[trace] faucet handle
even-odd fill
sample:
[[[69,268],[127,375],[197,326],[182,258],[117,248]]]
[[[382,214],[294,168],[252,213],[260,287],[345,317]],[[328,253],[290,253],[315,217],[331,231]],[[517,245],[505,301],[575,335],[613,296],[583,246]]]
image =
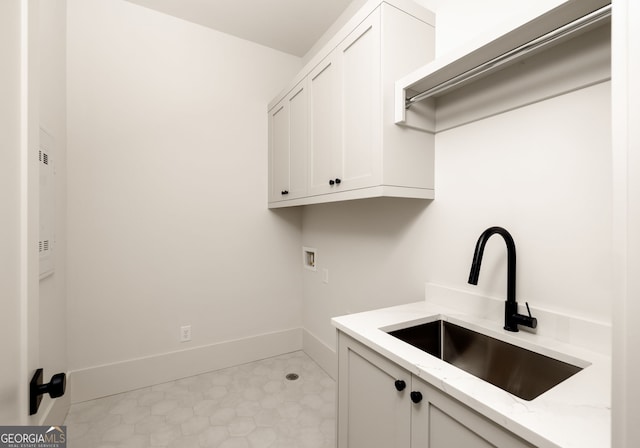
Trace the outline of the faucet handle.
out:
[[[537,319],[533,317],[532,317],[528,302],[525,302],[528,313],[528,317],[523,315],[519,315],[521,316],[520,322],[517,322],[521,325],[524,325],[534,329],[537,328]]]

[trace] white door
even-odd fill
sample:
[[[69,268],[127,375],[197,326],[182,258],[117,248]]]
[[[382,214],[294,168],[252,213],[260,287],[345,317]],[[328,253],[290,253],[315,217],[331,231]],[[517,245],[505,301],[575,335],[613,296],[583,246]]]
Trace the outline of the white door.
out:
[[[306,196],[307,186],[308,119],[308,113],[306,80],[303,80],[276,105],[269,112],[269,163],[270,169],[269,202],[274,202]]]
[[[29,381],[38,367],[45,370],[44,382],[48,382],[57,367],[51,364],[51,352],[66,354],[63,337],[54,337],[49,330],[54,327],[58,335],[60,321],[47,312],[41,310],[39,272],[39,185],[40,181],[39,150],[40,122],[44,116],[56,115],[41,99],[41,93],[49,93],[56,76],[41,78],[40,73],[59,73],[64,64],[64,59],[56,59],[57,71],[50,70],[49,61],[40,56],[40,49],[51,43],[52,34],[56,33],[57,43],[63,48],[64,22],[58,21],[44,24],[42,20],[56,20],[48,13],[55,11],[58,17],[64,17],[64,4],[60,2],[43,2],[36,0],[2,0],[0,4],[0,59],[2,66],[0,73],[0,144],[3,158],[0,164],[0,395],[0,425],[41,425],[51,416],[48,398],[44,398],[37,414],[29,416]],[[56,345],[53,350],[40,350],[42,341]],[[56,312],[64,312],[64,307],[57,306]],[[54,423],[62,424],[59,417]],[[61,293],[60,301],[65,302]]]
[[[338,60],[335,51],[326,58],[309,74],[309,131],[310,135],[309,162],[309,196],[337,191],[340,185],[336,185],[335,180],[342,178],[341,165],[342,153],[341,130],[341,120],[339,103],[340,95],[340,72]]]
[[[285,199],[289,189],[289,161],[290,155],[289,132],[289,106],[288,102],[285,98],[272,109],[269,113],[270,182],[269,191],[269,202],[277,202]]]
[[[308,125],[309,120],[307,94],[308,91],[305,79],[292,92],[288,97],[289,109],[289,140],[290,144],[289,151],[289,187],[288,198],[293,199],[306,196],[307,192],[307,165],[309,140]]]
[[[377,9],[346,38],[337,51],[340,58],[342,98],[342,135],[343,147],[341,188],[345,190],[366,187],[380,184],[382,167],[381,144],[382,140],[381,103],[380,41],[381,37],[380,10]]]
[[[339,340],[339,369],[338,448],[410,448],[411,414],[411,403],[409,399],[411,388],[411,375],[400,367],[340,333]]]
[[[0,73],[0,122],[0,146],[3,160],[0,164],[0,310],[0,376],[0,421],[2,425],[20,424],[24,408],[21,392],[22,387],[20,313],[21,296],[20,291],[20,161],[20,39],[20,0],[5,0],[0,3],[0,59],[4,65]]]

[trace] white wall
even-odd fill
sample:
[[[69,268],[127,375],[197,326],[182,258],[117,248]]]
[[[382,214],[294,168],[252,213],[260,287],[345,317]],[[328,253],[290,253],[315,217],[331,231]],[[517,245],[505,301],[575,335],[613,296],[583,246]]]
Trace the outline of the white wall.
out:
[[[441,56],[458,47],[468,44],[482,35],[497,27],[501,28],[522,17],[528,17],[534,14],[539,14],[566,1],[564,0],[528,0],[515,3],[511,0],[485,0],[481,2],[474,0],[414,0],[436,13],[436,55]]]
[[[436,134],[436,199],[432,202],[379,200],[305,207],[303,213],[303,244],[318,248],[318,273],[304,272],[304,327],[329,348],[333,348],[335,335],[329,319],[336,315],[421,300],[424,296],[424,282],[430,282],[500,298],[506,295],[506,252],[499,238],[492,239],[487,246],[479,286],[466,285],[473,251],[479,234],[489,226],[505,226],[513,234],[518,250],[518,273],[517,296],[520,302],[528,301],[533,309],[537,307],[607,323],[611,321],[611,205],[610,83],[603,83]],[[451,42],[456,34],[458,42],[467,41],[483,27],[479,24],[470,28],[465,12],[469,2],[447,2],[446,21],[437,15],[436,40]],[[504,19],[515,13],[503,2],[491,11],[495,20]],[[329,284],[321,282],[322,269],[329,269]],[[459,25],[452,14],[457,10]]]
[[[437,199],[427,209],[425,236],[429,253],[425,281],[465,288],[475,241],[482,231],[493,225],[501,225],[512,233],[518,249],[518,297],[520,302],[529,301],[530,305],[610,324],[611,290],[611,226],[610,83],[603,83],[438,134],[436,138]],[[468,286],[493,297],[504,297],[506,288],[506,261],[504,243],[495,237],[488,244],[478,287]]]
[[[427,261],[431,250],[426,244],[425,201],[405,199],[380,198],[303,207],[303,244],[317,249],[317,272],[305,270],[303,274],[304,294],[304,329],[333,350],[335,330],[330,323],[330,318],[339,315],[421,300],[424,296],[424,283],[427,272]],[[329,283],[324,283],[322,277],[324,268],[328,270]]]
[[[300,59],[120,0],[68,0],[68,216],[69,364],[74,371],[301,327],[300,210],[268,211],[267,206],[267,104],[302,65]],[[192,325],[192,342],[178,342],[179,326]]]

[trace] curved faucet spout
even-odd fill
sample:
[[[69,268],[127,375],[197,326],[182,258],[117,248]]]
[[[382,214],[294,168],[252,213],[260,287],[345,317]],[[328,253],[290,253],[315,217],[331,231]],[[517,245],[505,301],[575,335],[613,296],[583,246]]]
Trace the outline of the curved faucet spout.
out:
[[[469,284],[477,285],[485,246],[487,241],[492,235],[497,234],[502,235],[507,247],[507,299],[505,305],[505,322],[504,329],[515,332],[519,331],[518,324],[536,328],[537,324],[537,320],[529,315],[522,315],[517,313],[516,290],[516,252],[515,243],[509,232],[504,228],[495,226],[487,229],[480,236],[476,244],[472,263],[468,281]]]
[[[507,301],[515,302],[516,291],[515,287],[516,283],[516,249],[514,240],[508,231],[504,228],[495,226],[487,229],[481,234],[476,244],[470,273],[468,283],[477,285],[485,246],[488,240],[492,235],[497,234],[503,237],[507,247]]]

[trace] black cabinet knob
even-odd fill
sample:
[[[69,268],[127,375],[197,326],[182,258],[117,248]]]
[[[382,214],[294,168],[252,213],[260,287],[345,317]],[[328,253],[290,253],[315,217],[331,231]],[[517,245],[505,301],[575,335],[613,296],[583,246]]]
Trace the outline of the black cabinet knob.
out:
[[[411,401],[416,404],[421,402],[423,398],[421,392],[417,391],[412,391],[410,394]]]
[[[403,380],[399,380],[401,379],[397,380],[396,380],[394,384],[397,391],[403,391],[406,387],[406,382]]]
[[[66,386],[66,375],[63,373],[59,373],[52,376],[50,383],[43,388],[44,391],[48,393],[51,398],[57,398],[63,396],[65,392]]]
[[[329,185],[333,186],[335,183],[336,182],[332,179],[329,180]]]
[[[340,178],[336,178],[335,180],[335,184],[339,184],[341,183],[341,179]]]
[[[64,395],[66,387],[66,377],[65,373],[60,373],[53,375],[49,383],[43,384],[43,369],[40,368],[36,370],[32,379],[30,382],[29,399],[29,414],[32,415],[36,414],[42,399],[43,394],[48,393],[51,398],[57,398]]]
[[[282,195],[286,195],[289,194],[288,190],[282,190],[281,193]]]

